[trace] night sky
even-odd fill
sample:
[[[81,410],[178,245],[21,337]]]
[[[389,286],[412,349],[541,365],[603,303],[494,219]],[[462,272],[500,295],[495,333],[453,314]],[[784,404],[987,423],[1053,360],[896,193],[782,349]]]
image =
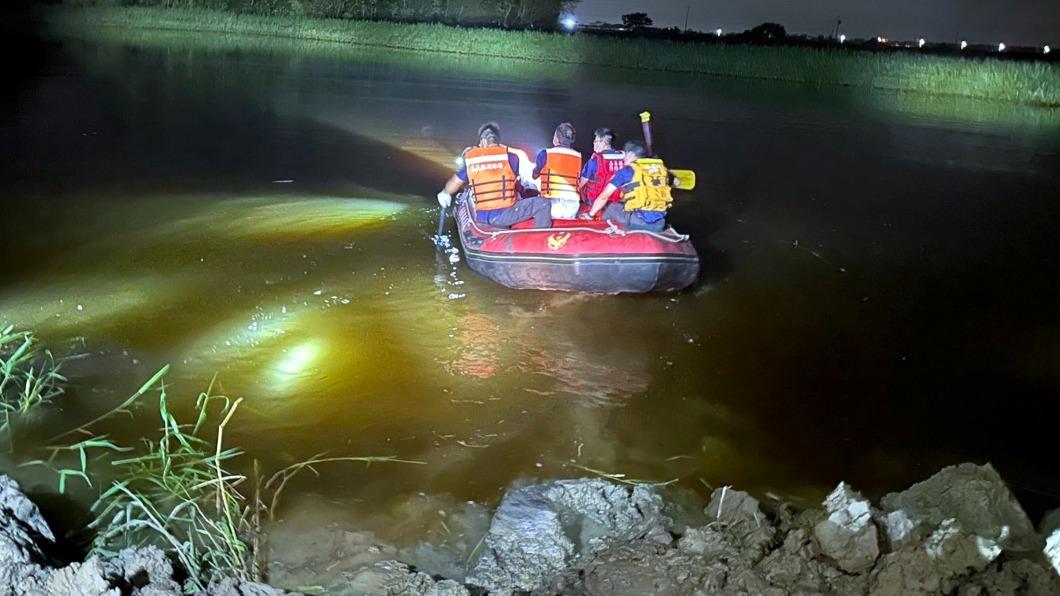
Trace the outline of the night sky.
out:
[[[623,13],[647,12],[657,26],[684,26],[686,7],[690,7],[689,28],[710,31],[720,27],[727,31],[743,31],[763,22],[779,22],[793,33],[830,34],[840,16],[843,22],[842,31],[852,37],[873,37],[880,35],[894,39],[914,39],[921,37],[937,41],[954,41],[957,35],[971,43],[993,43],[1004,41],[1010,44],[1037,45],[1047,42],[1060,47],[1060,0],[582,0],[575,13],[582,22],[596,21],[619,22]]]

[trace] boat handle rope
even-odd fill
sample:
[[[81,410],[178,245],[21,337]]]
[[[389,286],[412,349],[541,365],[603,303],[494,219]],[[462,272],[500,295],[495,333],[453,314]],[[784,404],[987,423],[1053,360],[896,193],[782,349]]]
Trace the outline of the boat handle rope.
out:
[[[469,209],[468,220],[472,227],[479,233],[494,239],[504,235],[527,233],[537,233],[549,231],[567,232],[574,231],[582,231],[612,236],[616,235],[623,236],[638,234],[651,236],[657,239],[675,244],[688,241],[690,236],[686,234],[678,234],[671,226],[669,230],[673,232],[672,236],[646,230],[623,230],[615,225],[611,220],[606,220],[609,225],[608,229],[602,230],[587,227],[537,228],[524,229],[487,231],[478,226],[476,219]]]

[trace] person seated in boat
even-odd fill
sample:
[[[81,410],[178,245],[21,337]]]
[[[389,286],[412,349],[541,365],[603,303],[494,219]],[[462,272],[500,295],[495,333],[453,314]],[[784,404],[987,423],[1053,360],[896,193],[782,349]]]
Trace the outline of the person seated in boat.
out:
[[[581,211],[585,212],[589,209],[611,179],[620,169],[626,165],[624,151],[613,148],[614,134],[610,128],[599,128],[594,132],[593,155],[585,164],[579,180],[579,186],[582,200]]]
[[[553,218],[576,219],[580,203],[580,198],[578,182],[582,168],[582,155],[572,148],[575,137],[575,128],[569,123],[565,122],[558,125],[553,135],[553,147],[543,150],[538,154],[533,174],[541,196],[551,201],[551,214]]]
[[[436,197],[444,210],[452,203],[452,195],[467,185],[476,217],[479,222],[496,227],[507,227],[532,219],[536,228],[547,228],[552,226],[551,206],[549,200],[538,197],[521,198],[519,177],[520,163],[518,155],[500,143],[500,131],[497,123],[486,123],[479,128],[479,144],[464,152],[462,168],[449,180]]]
[[[600,193],[587,213],[583,214],[584,219],[594,219],[602,210],[604,219],[618,223],[631,230],[662,231],[666,227],[665,215],[672,202],[671,188],[668,170],[661,159],[648,158],[644,145],[636,141],[629,141],[624,145],[625,166],[617,171]]]

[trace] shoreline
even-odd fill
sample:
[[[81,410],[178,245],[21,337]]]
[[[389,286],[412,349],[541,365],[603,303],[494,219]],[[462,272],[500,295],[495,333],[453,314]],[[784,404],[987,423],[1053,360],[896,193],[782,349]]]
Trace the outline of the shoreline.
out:
[[[313,584],[312,593],[469,595],[474,594],[689,594],[716,593],[781,595],[806,592],[881,595],[899,593],[1060,593],[1060,509],[1049,513],[1035,526],[995,470],[988,465],[963,464],[945,468],[931,477],[873,503],[842,481],[818,507],[799,509],[772,496],[763,501],[728,485],[714,490],[698,524],[683,525],[672,517],[678,511],[652,484],[621,485],[598,478],[562,480],[509,489],[463,568],[448,578],[400,561],[397,549],[365,540],[355,550],[356,566],[329,578],[328,585]],[[39,510],[9,477],[0,476],[0,565],[10,573],[0,576],[0,589],[9,594],[84,593],[180,594],[182,569],[172,554],[153,545],[128,547],[112,555],[88,557],[85,561],[61,561],[54,558],[58,542]],[[244,578],[227,577],[210,585],[205,594],[277,596],[299,587],[278,588]],[[329,572],[342,558],[331,552],[313,554],[311,561],[318,567],[299,570],[303,578],[321,579],[322,564]],[[357,528],[342,528],[343,534],[358,535]]]
[[[708,44],[638,39],[613,39],[593,36],[487,29],[471,29],[442,25],[245,15],[209,10],[142,8],[75,8],[66,6],[45,12],[45,20],[53,33],[96,39],[121,31],[252,36],[284,43],[333,44],[353,48],[397,50],[473,58],[514,60],[545,65],[614,67],[635,70],[908,92],[937,97],[964,97],[1050,108],[1060,107],[1060,64],[1009,62],[991,59],[966,59],[932,55],[872,54],[841,50],[794,47],[722,46]],[[478,51],[483,46],[494,48],[492,54]]]

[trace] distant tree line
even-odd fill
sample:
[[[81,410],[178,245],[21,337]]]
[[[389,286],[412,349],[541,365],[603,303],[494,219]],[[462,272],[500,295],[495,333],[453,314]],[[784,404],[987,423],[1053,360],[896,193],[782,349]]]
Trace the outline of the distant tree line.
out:
[[[142,6],[190,9],[211,9],[238,13],[366,20],[388,20],[412,22],[441,22],[454,24],[487,25],[511,28],[556,29],[560,16],[572,9],[579,0],[68,0],[68,3],[79,5]]]

